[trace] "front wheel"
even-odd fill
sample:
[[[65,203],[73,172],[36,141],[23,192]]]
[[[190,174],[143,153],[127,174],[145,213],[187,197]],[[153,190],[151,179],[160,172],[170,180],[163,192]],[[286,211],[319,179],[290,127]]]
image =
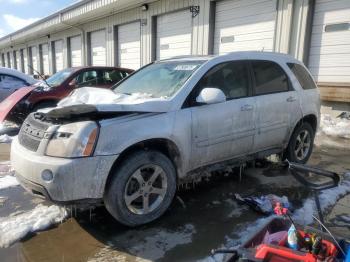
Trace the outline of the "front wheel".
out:
[[[285,152],[285,156],[289,161],[304,164],[307,162],[311,155],[313,147],[315,132],[309,123],[304,122],[295,129],[291,137],[287,148]]]
[[[138,151],[125,159],[112,175],[113,176],[106,188],[104,199],[105,206],[115,219],[121,223],[128,226],[136,226],[148,223],[160,217],[167,209],[170,205],[175,194],[176,188],[176,172],[173,164],[166,156],[159,152],[155,151]]]

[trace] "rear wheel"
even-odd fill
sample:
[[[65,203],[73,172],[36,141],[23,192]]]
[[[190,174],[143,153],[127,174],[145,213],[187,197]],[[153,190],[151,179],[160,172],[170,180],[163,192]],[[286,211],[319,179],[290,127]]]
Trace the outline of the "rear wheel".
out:
[[[171,161],[166,156],[159,152],[155,151],[140,151],[131,155],[116,169],[110,182],[106,189],[104,200],[107,210],[121,223],[128,226],[136,226],[150,222],[160,217],[167,209],[170,205],[175,194],[176,188],[176,171]]]
[[[304,122],[295,129],[291,137],[287,148],[285,152],[285,156],[289,161],[303,164],[307,162],[311,155],[313,148],[314,139],[315,133],[313,129],[309,123]]]

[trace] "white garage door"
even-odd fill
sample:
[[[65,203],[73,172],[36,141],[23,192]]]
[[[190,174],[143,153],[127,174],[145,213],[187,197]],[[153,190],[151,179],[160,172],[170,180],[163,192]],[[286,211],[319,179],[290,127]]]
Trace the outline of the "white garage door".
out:
[[[15,64],[13,52],[9,52],[10,54],[10,62],[11,68],[15,69],[13,68],[15,68]]]
[[[38,47],[35,46],[31,47],[32,64],[31,66],[36,70],[34,71],[38,71],[38,55],[37,48]],[[32,73],[36,74],[38,73],[34,72]]]
[[[60,71],[62,70],[64,66],[63,61],[63,41],[61,40],[59,40],[54,42],[55,60],[55,66],[56,72]]]
[[[140,23],[138,22],[128,24],[119,26],[118,27],[118,56],[119,62],[118,64],[122,67],[134,69],[138,69],[140,66],[141,55],[140,32]]]
[[[106,35],[105,30],[101,30],[99,31],[91,32],[90,38],[91,40],[91,64],[95,66],[106,66]]]
[[[18,50],[19,51],[15,51],[16,59],[16,69],[20,71],[21,71],[21,62],[20,55],[20,51]]]
[[[277,11],[276,10],[276,0],[272,0],[268,1],[264,0],[225,0],[223,1],[218,1],[216,5],[214,40],[214,54],[223,54],[235,51],[257,50],[272,51],[273,49],[273,44]]]
[[[42,73],[45,75],[49,75],[49,55],[48,44],[42,44],[41,47],[41,51],[42,67]]]
[[[74,67],[81,66],[82,64],[82,54],[81,47],[82,49],[81,42],[81,36],[70,37],[70,56],[71,66]]]
[[[187,9],[185,10],[163,15],[157,17],[157,59],[165,59],[170,57],[186,55],[191,55],[192,45],[192,19],[191,12]]]
[[[319,0],[316,3],[312,31],[310,51],[309,62],[309,68],[314,77],[317,82],[327,82],[350,83],[350,0],[329,1]]]
[[[23,59],[24,69],[24,73],[28,73],[29,72],[28,67],[28,55],[26,47],[24,50],[23,48]]]

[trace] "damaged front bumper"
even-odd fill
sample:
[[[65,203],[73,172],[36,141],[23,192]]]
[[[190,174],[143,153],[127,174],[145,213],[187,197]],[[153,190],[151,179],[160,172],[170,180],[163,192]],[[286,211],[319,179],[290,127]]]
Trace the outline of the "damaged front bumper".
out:
[[[86,199],[102,199],[107,177],[118,155],[85,157],[72,159],[52,157],[40,155],[29,150],[20,145],[16,137],[12,143],[11,154],[11,162],[19,181],[23,187],[31,193],[37,196],[48,199],[54,202],[79,202]]]

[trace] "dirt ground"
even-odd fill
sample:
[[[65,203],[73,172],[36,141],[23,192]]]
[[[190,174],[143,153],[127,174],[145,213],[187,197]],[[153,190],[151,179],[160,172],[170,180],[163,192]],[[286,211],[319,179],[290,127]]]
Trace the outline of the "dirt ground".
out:
[[[80,212],[73,210],[71,217],[64,222],[49,229],[29,236],[8,248],[0,249],[0,261],[7,261],[61,261],[184,261],[214,261],[209,257],[211,249],[236,244],[240,239],[248,237],[246,229],[262,216],[246,207],[238,204],[234,199],[234,193],[245,195],[253,194],[258,195],[271,193],[282,196],[286,195],[296,208],[302,206],[303,200],[312,197],[310,192],[295,181],[288,171],[277,165],[271,163],[258,167],[245,169],[241,179],[237,173],[215,176],[209,181],[181,189],[171,207],[162,218],[148,225],[133,229],[127,228],[114,221],[104,208],[97,209]],[[340,173],[350,170],[350,147],[336,148],[324,145],[315,147],[310,164]],[[11,214],[33,209],[37,204],[44,201],[33,198],[20,187],[6,188],[2,194],[9,198],[0,209],[0,217],[5,217]],[[350,214],[350,199],[349,195],[338,201],[336,206],[327,211],[327,220],[333,232],[346,237],[350,237],[350,225],[342,220],[342,216]],[[0,145],[0,160],[5,162],[8,158],[8,145]]]

